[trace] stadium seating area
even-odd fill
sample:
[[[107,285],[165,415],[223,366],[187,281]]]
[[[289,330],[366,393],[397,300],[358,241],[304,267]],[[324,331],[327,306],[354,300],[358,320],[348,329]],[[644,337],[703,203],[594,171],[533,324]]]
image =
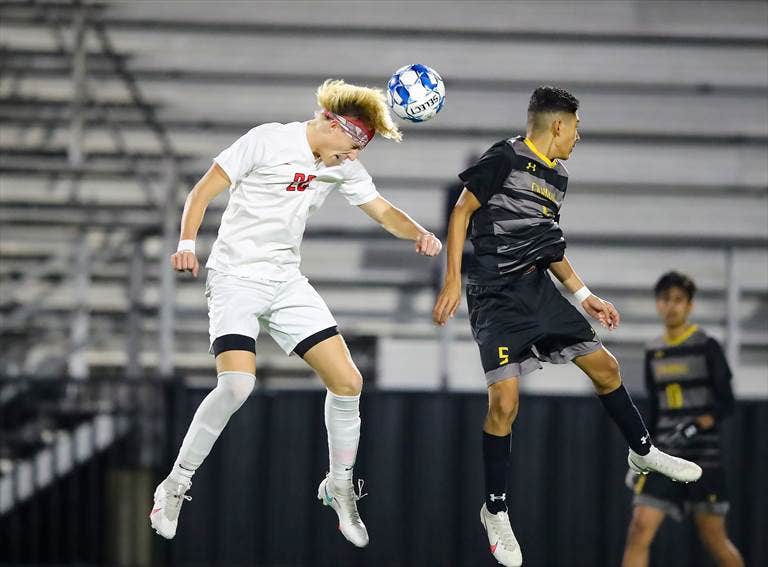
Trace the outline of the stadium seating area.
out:
[[[219,514],[200,490],[186,520],[193,527],[171,548],[151,541],[145,525],[145,498],[163,474],[198,402],[214,379],[202,278],[171,274],[166,256],[175,248],[180,212],[187,191],[209,166],[212,157],[255,124],[310,119],[315,89],[326,77],[383,87],[392,70],[420,61],[440,71],[447,87],[447,105],[433,122],[404,126],[401,145],[377,140],[362,155],[382,194],[436,233],[443,233],[456,173],[493,142],[523,132],[528,95],[538,84],[552,83],[571,89],[581,101],[582,139],[568,165],[571,181],[562,220],[569,242],[568,256],[594,291],[620,307],[623,326],[613,333],[602,333],[621,361],[625,382],[640,391],[642,344],[660,332],[650,288],[661,273],[676,268],[693,276],[700,288],[695,319],[724,342],[735,371],[735,394],[741,399],[726,445],[735,455],[731,481],[736,511],[729,520],[744,551],[757,564],[765,554],[764,538],[756,537],[766,507],[755,496],[765,474],[758,440],[752,433],[766,421],[761,404],[744,398],[768,398],[768,3],[581,1],[516,2],[224,1],[217,2],[99,2],[90,0],[0,0],[0,561],[43,563],[68,557],[79,564],[203,564],[190,550],[228,548],[209,563],[251,564],[269,545],[309,557],[312,542],[331,542],[315,526],[286,545],[267,528],[254,529],[254,512]],[[370,389],[483,391],[479,356],[469,333],[465,304],[446,329],[430,322],[443,256],[435,261],[415,255],[410,243],[395,240],[336,194],[311,221],[302,247],[302,268],[334,312]],[[595,531],[607,542],[593,547],[594,561],[616,557],[623,538],[623,442],[606,448],[604,418],[574,397],[527,397],[520,447],[528,447],[533,465],[517,478],[527,497],[517,504],[538,512],[561,509],[554,523],[547,519],[545,538],[524,533],[531,564],[561,564],[587,537],[574,529],[572,517],[586,518],[577,528]],[[386,546],[426,565],[423,544],[446,534],[411,529],[410,519],[430,516],[450,521],[462,510],[441,496],[448,475],[465,483],[476,426],[485,410],[485,396],[383,392],[366,396],[365,408],[390,436],[385,443],[363,430],[368,471],[381,486],[406,478],[420,500],[453,510],[392,521],[391,508],[372,526],[397,526],[414,544]],[[292,476],[311,473],[310,458],[325,467],[324,443],[320,452],[307,449],[320,422],[320,392],[258,392],[202,475],[226,470],[248,476],[225,483],[238,504],[259,500],[255,517],[266,525],[314,500]],[[319,382],[299,358],[285,356],[268,337],[259,341],[258,374],[265,388],[319,387]],[[552,367],[522,385],[535,394],[590,393],[571,365]],[[212,202],[197,242],[203,260],[213,244],[226,195]],[[241,491],[247,483],[274,499],[290,484],[292,501],[262,501]],[[661,557],[678,557],[684,539],[672,534]],[[548,476],[578,458],[592,467]],[[211,534],[210,517],[228,517],[220,534]],[[433,454],[463,465],[433,467]],[[567,450],[545,453],[540,439]],[[604,479],[605,491],[596,501],[593,484]],[[242,561],[222,559],[242,547]],[[231,440],[249,438],[246,452]],[[287,428],[281,412],[297,417]],[[412,498],[407,490],[380,491]]]
[[[673,267],[689,272],[702,287],[696,318],[717,336],[737,343],[737,393],[767,396],[768,228],[768,85],[766,9],[763,3],[646,3],[638,1],[598,3],[534,2],[454,4],[443,10],[432,3],[262,2],[176,5],[172,3],[87,3],[84,31],[88,82],[84,93],[76,87],[77,53],[73,22],[80,11],[65,3],[25,2],[2,4],[0,117],[4,123],[0,137],[0,307],[4,353],[0,373],[53,374],[65,368],[72,348],[84,349],[91,374],[120,372],[138,351],[141,366],[152,373],[160,357],[164,210],[169,183],[177,206],[216,153],[253,125],[267,121],[304,120],[312,115],[315,87],[327,76],[381,86],[392,71],[406,63],[424,62],[441,71],[449,98],[439,117],[428,124],[406,125],[403,144],[375,141],[362,158],[384,195],[435,232],[443,231],[446,188],[468,159],[497,140],[523,131],[527,96],[538,83],[559,83],[582,99],[582,139],[568,165],[572,180],[563,216],[571,259],[593,289],[616,302],[624,316],[624,326],[607,339],[625,362],[627,380],[637,385],[640,344],[658,333],[649,289],[660,273]],[[429,317],[439,263],[414,256],[408,243],[395,241],[335,195],[310,223],[303,248],[303,268],[334,311],[347,335],[379,337],[378,383],[401,388],[407,379],[392,359],[421,361],[410,385],[438,385],[446,351],[455,355],[448,383],[458,388],[483,388],[464,312],[453,325],[451,346],[444,350]],[[175,285],[174,364],[181,373],[211,376],[202,282],[179,276]],[[286,359],[270,341],[263,341],[260,364],[274,370],[276,384],[305,384],[309,374],[296,358]],[[225,200],[215,201],[204,224],[199,250],[208,253]],[[72,347],[72,320],[88,320],[88,344]],[[73,129],[82,126],[83,163],[72,162]],[[571,390],[568,378],[553,370],[552,389]],[[171,210],[175,232],[178,210]]]

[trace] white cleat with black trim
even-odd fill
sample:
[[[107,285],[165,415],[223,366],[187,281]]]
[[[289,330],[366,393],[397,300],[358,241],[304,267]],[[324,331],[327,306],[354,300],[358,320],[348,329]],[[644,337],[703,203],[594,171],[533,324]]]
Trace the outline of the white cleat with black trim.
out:
[[[498,562],[506,567],[520,567],[522,564],[522,552],[512,530],[507,512],[500,512],[493,514],[489,512],[484,502],[480,512],[480,520],[487,533],[491,552],[493,556]]]
[[[186,484],[179,483],[167,477],[163,482],[158,485],[154,494],[154,504],[149,516],[153,528],[158,534],[167,539],[171,539],[175,536],[181,507],[185,500],[191,500],[191,496],[185,494],[191,487],[191,481]]]
[[[330,506],[336,511],[339,521],[338,527],[344,537],[354,545],[361,548],[367,546],[369,541],[367,530],[358,512],[356,502],[367,495],[362,492],[364,480],[358,479],[358,489],[356,493],[352,479],[347,480],[345,486],[338,488],[329,475],[319,484],[317,498],[326,506]]]
[[[681,458],[670,455],[661,451],[654,446],[650,446],[650,452],[646,455],[639,455],[630,449],[627,458],[629,467],[633,471],[640,474],[646,474],[650,472],[656,472],[665,475],[674,481],[687,483],[696,481],[701,477],[702,471],[701,467],[695,463]]]

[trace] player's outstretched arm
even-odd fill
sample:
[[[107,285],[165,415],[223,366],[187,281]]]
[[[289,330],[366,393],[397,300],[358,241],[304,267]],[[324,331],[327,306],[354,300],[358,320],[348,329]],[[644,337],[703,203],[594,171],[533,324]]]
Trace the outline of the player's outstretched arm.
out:
[[[421,226],[403,211],[399,209],[382,197],[377,198],[360,206],[363,211],[386,230],[398,238],[415,241],[415,251],[419,254],[427,256],[435,256],[439,254],[442,248],[442,244],[436,236]]]
[[[179,247],[176,253],[172,254],[170,259],[173,270],[191,272],[195,278],[199,271],[199,263],[196,257],[194,243],[206,209],[211,200],[229,187],[230,183],[229,177],[219,165],[214,163],[189,193],[186,200],[182,216]]]
[[[472,215],[481,205],[473,193],[465,188],[459,197],[450,217],[448,230],[447,249],[447,267],[443,287],[436,300],[432,315],[434,324],[445,325],[448,319],[454,316],[461,299],[461,265],[468,224]]]
[[[578,276],[566,256],[565,257],[559,262],[550,264],[549,269],[568,290],[576,296],[586,313],[597,320],[605,327],[612,330],[618,327],[620,322],[620,316],[613,304],[591,293],[579,276]]]

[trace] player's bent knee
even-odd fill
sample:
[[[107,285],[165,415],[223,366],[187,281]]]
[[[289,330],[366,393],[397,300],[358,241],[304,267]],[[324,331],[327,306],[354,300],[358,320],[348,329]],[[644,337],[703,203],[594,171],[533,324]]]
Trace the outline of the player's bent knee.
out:
[[[249,396],[255,387],[255,376],[251,374],[243,372],[225,371],[219,373],[217,389],[225,396],[231,406],[235,409],[239,408]]]
[[[590,373],[590,377],[597,385],[606,390],[611,391],[620,386],[621,382],[620,369],[618,361],[613,356],[609,354],[601,365]]]
[[[620,386],[622,382],[620,377],[616,375],[606,375],[596,383],[599,387],[599,393],[603,394],[611,392],[615,390]]]
[[[498,396],[493,397],[489,405],[489,416],[495,421],[510,424],[514,422],[518,412],[518,400],[517,396]]]
[[[328,388],[331,392],[339,396],[356,396],[360,394],[362,389],[361,387],[356,387],[352,385],[344,384],[339,385],[335,385]]]
[[[605,367],[605,371],[606,375],[618,377],[620,374],[620,366],[616,358],[612,354],[608,354],[606,361]]]
[[[362,384],[363,380],[361,375],[357,368],[353,366],[347,374],[347,375],[339,379],[333,380],[332,384],[328,384],[328,389],[336,395],[345,396],[354,396],[360,394],[362,390]]]

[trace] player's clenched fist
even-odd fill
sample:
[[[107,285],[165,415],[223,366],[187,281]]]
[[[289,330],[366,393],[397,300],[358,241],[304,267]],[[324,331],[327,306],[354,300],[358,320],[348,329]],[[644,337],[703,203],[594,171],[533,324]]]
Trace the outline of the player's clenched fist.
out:
[[[199,270],[199,263],[194,252],[187,250],[182,250],[171,255],[171,263],[174,270],[182,272],[191,272],[194,277],[197,277]]]
[[[461,294],[461,286],[460,282],[446,282],[437,298],[432,316],[434,323],[441,326],[445,325],[448,319],[454,316],[460,302]]]
[[[418,254],[429,256],[435,256],[439,254],[442,248],[442,243],[435,235],[431,233],[423,234],[415,241],[415,249]]]

